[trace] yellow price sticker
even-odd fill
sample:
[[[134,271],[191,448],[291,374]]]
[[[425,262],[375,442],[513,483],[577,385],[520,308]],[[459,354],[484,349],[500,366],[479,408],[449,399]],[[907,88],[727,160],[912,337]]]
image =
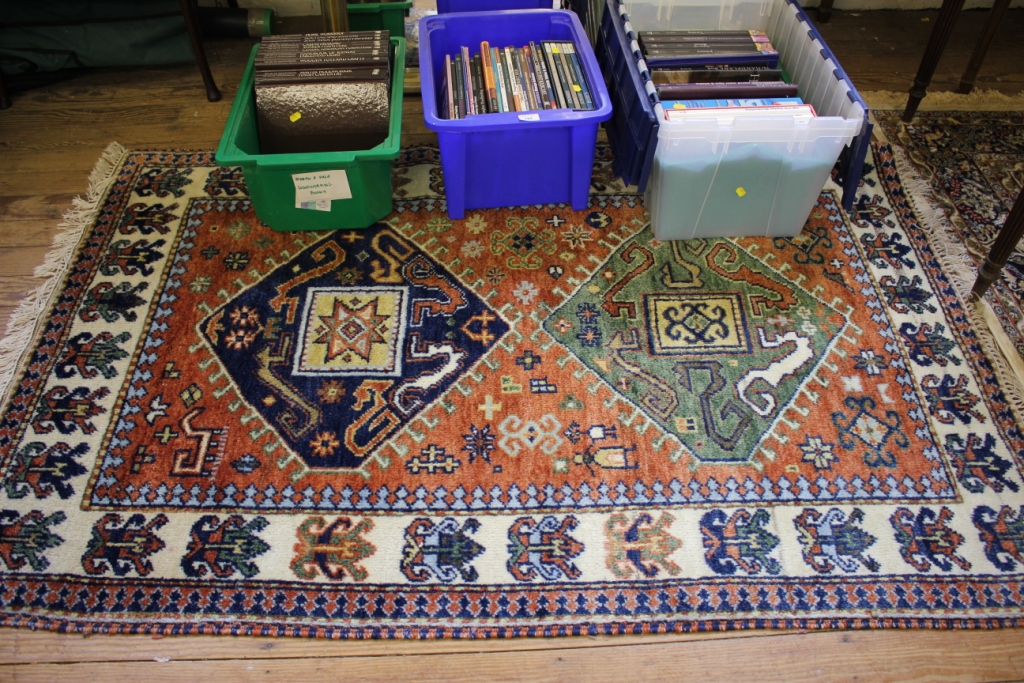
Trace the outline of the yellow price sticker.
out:
[[[735,191],[738,196],[741,197],[745,196],[747,194],[746,190],[742,187],[738,187]]]
[[[552,47],[551,49],[553,53],[558,54],[560,54],[560,49],[557,47]]]
[[[297,111],[295,112],[289,116],[290,122],[294,123],[301,119],[302,115],[300,112]]]
[[[579,85],[575,84],[573,86],[574,91],[579,92],[583,91],[582,90],[582,89]]]

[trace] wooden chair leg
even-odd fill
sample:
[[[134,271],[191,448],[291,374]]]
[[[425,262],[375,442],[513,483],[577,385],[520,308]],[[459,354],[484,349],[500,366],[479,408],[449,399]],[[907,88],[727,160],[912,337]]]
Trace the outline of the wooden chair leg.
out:
[[[1024,189],[1018,195],[1012,208],[1004,224],[996,238],[985,260],[979,268],[979,272],[972,290],[972,296],[979,299],[983,297],[988,288],[999,276],[1009,257],[1013,254],[1019,241],[1024,234]]]
[[[991,10],[984,30],[976,46],[957,90],[958,93],[969,94],[973,89],[975,80],[980,70],[982,63],[994,37],[997,28],[1009,4],[1009,0],[996,0]]]
[[[965,0],[943,0],[937,20],[931,34],[916,77],[910,91],[910,96],[902,120],[908,123],[912,120],[921,100],[925,97],[927,88],[929,84],[963,6]]]
[[[0,72],[0,110],[9,108],[12,104],[12,102],[8,94],[2,72]]]
[[[827,23],[830,19],[834,4],[834,0],[820,0],[820,3],[817,9],[817,19],[818,23]]]
[[[205,51],[201,39],[195,9],[191,0],[179,0],[197,62],[206,88],[208,100],[212,102],[220,100],[222,96],[215,83],[207,61]]]

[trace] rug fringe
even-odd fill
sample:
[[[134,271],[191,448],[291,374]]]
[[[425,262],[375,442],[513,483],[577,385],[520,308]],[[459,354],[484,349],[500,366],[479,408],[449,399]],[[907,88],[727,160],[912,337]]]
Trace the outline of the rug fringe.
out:
[[[988,304],[984,300],[978,301],[972,297],[971,292],[979,268],[956,235],[952,225],[934,194],[931,185],[923,178],[902,147],[892,146],[894,160],[907,198],[914,206],[915,212],[943,269],[962,301],[968,318],[976,332],[980,343],[993,364],[1008,401],[1019,419],[1024,413],[1024,362]]]
[[[77,196],[72,200],[72,208],[65,213],[43,263],[34,270],[34,277],[45,281],[22,299],[8,321],[5,334],[0,343],[0,406],[5,406],[15,376],[46,312],[55,289],[61,282],[84,232],[92,223],[108,188],[116,176],[116,172],[127,151],[120,143],[112,142],[104,150],[91,172],[85,198]]]

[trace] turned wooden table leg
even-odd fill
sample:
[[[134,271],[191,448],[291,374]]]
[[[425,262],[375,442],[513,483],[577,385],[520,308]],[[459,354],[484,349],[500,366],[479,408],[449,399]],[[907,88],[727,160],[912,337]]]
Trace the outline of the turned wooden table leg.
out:
[[[925,97],[927,88],[929,84],[963,6],[965,0],[943,0],[936,22],[931,34],[916,77],[910,91],[910,96],[902,120],[908,123],[912,120],[921,101]]]
[[[200,35],[196,13],[191,0],[179,0],[186,25],[199,68],[207,93],[208,100],[212,102],[220,100],[222,96],[214,81],[206,56]]]
[[[971,92],[985,56],[995,35],[997,27],[1009,5],[1009,0],[996,0],[991,10],[984,30],[972,54],[957,91],[958,93],[967,94]]]
[[[1019,194],[1004,224],[996,238],[985,260],[979,268],[979,272],[975,283],[972,289],[972,297],[982,298],[990,285],[999,277],[1005,264],[1014,251],[1019,241],[1024,234],[1024,189]]]

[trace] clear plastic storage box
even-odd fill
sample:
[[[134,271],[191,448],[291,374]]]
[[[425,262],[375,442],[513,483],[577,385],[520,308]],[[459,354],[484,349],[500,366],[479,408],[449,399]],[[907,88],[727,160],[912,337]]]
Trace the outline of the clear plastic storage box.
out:
[[[569,11],[537,9],[443,14],[422,18],[419,25],[420,74],[425,125],[438,133],[448,215],[455,220],[464,217],[465,209],[547,204],[570,203],[575,210],[585,210],[588,204],[592,168],[599,124],[611,116],[612,108],[594,53],[576,14]],[[462,45],[476,49],[484,39],[495,47],[520,46],[546,39],[574,42],[596,106],[592,111],[562,109],[481,114],[459,119],[447,119],[439,117],[445,54],[454,55]]]
[[[617,170],[627,182],[646,183],[646,202],[656,238],[670,240],[704,237],[793,236],[801,231],[834,165],[844,155],[845,188],[852,202],[871,129],[865,104],[797,3],[790,0],[700,2],[692,0],[618,2],[608,0],[599,46],[615,100],[629,111],[610,122],[609,137],[617,158]],[[762,115],[721,119],[709,112],[683,121],[667,121],[636,39],[636,31],[656,29],[758,29],[766,31],[791,82],[798,83],[801,98],[814,106],[817,116],[806,122],[768,111]]]

